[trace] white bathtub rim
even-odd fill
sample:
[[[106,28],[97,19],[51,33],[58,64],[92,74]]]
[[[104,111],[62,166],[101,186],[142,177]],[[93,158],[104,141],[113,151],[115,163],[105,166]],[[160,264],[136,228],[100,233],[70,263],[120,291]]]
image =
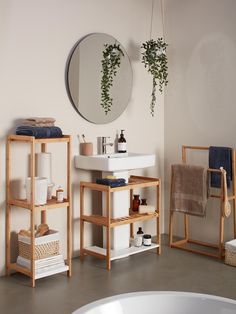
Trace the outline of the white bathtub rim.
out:
[[[203,299],[214,300],[236,305],[236,300],[224,297],[208,294],[197,293],[193,292],[171,291],[138,291],[136,292],[125,293],[121,294],[115,295],[97,300],[87,304],[79,308],[72,313],[73,314],[86,314],[88,310],[90,310],[96,307],[107,303],[113,301],[130,298],[137,296],[141,296],[162,295],[177,296],[198,298],[199,299]]]

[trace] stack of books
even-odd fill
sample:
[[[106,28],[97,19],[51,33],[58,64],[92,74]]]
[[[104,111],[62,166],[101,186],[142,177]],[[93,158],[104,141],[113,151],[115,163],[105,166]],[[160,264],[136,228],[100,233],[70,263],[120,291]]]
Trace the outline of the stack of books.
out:
[[[37,279],[48,276],[68,270],[68,266],[64,264],[66,263],[64,261],[63,255],[59,254],[54,256],[42,259],[36,260],[35,261],[35,279]],[[29,269],[31,268],[31,260],[18,256],[17,260],[17,264],[22,267]]]

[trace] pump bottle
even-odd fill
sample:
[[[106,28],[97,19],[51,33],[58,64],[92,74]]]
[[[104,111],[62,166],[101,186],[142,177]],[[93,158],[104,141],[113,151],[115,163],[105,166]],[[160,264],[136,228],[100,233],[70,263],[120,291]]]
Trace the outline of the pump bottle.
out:
[[[121,130],[121,132],[120,136],[118,140],[118,153],[126,153],[127,151],[127,147],[126,140],[124,136],[124,130]]]

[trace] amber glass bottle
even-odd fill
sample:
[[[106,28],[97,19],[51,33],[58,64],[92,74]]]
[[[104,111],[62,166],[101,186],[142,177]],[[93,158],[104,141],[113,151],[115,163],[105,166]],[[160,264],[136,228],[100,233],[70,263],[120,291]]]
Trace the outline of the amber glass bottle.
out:
[[[124,136],[124,130],[121,130],[121,132],[120,136],[118,140],[118,153],[126,153],[127,151],[126,140]]]

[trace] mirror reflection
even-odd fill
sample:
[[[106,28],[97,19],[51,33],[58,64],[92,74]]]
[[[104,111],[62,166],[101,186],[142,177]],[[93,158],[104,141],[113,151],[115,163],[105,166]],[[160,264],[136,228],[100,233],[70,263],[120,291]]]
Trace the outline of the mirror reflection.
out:
[[[130,61],[124,48],[116,39],[109,35],[101,33],[95,33],[87,36],[77,43],[72,51],[68,62],[66,74],[67,74],[66,81],[68,94],[73,105],[77,112],[87,120],[97,124],[103,124],[111,122],[120,116],[126,108],[130,99],[132,86],[132,71]],[[101,105],[102,98],[102,92],[101,85],[103,74],[102,67],[103,53],[108,45],[118,45],[122,51],[122,55],[120,59],[120,65],[116,70],[116,74],[113,78],[113,84],[110,88],[110,96],[112,100],[111,110],[106,113]]]

